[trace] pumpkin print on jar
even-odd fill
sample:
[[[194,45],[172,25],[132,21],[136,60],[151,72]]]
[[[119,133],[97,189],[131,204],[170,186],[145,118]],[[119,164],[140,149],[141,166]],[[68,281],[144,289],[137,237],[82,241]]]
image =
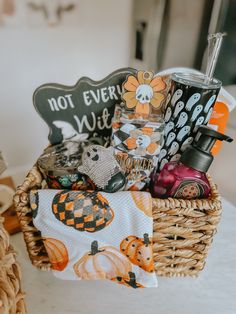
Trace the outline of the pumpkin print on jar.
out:
[[[138,266],[148,272],[152,272],[154,271],[153,250],[152,242],[151,242],[149,237],[147,233],[144,233],[144,238],[140,238],[135,236],[129,236],[127,237],[121,242],[120,247],[121,252],[127,256],[132,263]]]
[[[128,277],[117,277],[112,279],[112,281],[113,281],[119,284],[124,285],[128,287],[135,288],[135,289],[140,288],[144,288],[144,286],[136,282],[136,277],[135,273],[131,272],[129,272],[128,275]]]
[[[44,245],[48,254],[50,262],[51,262],[53,270],[62,271],[65,269],[69,261],[68,252],[66,246],[60,241],[56,239],[52,238],[45,238],[44,240],[43,238]]]
[[[53,201],[52,206],[52,210],[56,218],[68,227],[72,227],[79,231],[95,232],[100,230],[108,226],[112,221],[114,217],[114,213],[105,197],[103,197],[101,193],[94,191],[62,191],[55,195]]]
[[[128,259],[115,248],[111,246],[107,246],[98,248],[98,242],[94,240],[91,244],[91,251],[84,255],[74,266],[74,270],[76,274],[79,278],[89,280],[94,279],[92,280],[101,279],[111,279],[117,277],[125,277],[132,269],[132,265]]]

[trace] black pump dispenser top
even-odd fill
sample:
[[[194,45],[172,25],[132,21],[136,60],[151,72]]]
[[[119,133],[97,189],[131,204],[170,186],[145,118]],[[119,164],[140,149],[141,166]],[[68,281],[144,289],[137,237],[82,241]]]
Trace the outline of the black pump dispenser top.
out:
[[[180,162],[187,166],[202,172],[207,172],[214,158],[211,153],[211,150],[216,140],[231,142],[234,140],[230,137],[218,132],[206,126],[200,126],[197,135],[194,143],[188,147],[181,157]]]

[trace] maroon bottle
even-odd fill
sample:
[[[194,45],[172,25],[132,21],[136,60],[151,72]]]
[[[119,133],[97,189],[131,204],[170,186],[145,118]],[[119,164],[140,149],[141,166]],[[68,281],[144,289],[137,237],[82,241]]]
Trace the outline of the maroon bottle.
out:
[[[211,190],[206,174],[214,158],[211,153],[211,150],[216,140],[231,142],[233,141],[233,139],[210,128],[205,126],[201,126],[198,131],[197,137],[198,139],[194,144],[188,147],[181,157],[179,162],[169,162],[164,166],[159,175],[155,175],[153,179],[151,189],[153,197],[165,198],[170,197],[186,199],[207,198]]]

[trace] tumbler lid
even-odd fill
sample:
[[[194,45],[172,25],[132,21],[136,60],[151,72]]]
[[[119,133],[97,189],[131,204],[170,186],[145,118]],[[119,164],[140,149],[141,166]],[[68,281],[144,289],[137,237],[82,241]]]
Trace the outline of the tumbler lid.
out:
[[[173,74],[172,74],[171,78],[175,81],[182,84],[186,85],[190,85],[198,88],[207,89],[218,89],[220,88],[222,84],[221,81],[218,80],[214,78],[207,78],[207,76],[203,74],[187,73],[178,72]]]

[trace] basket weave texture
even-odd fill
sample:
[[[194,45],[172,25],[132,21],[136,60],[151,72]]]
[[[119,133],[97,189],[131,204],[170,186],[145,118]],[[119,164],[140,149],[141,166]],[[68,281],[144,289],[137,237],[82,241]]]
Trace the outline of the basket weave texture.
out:
[[[9,236],[3,226],[3,219],[4,218],[0,217],[0,314],[22,314],[26,313],[26,309],[24,299],[24,294],[22,293],[20,284],[21,276],[20,268],[15,258],[15,253],[12,247],[9,243]]]
[[[158,275],[163,276],[197,276],[200,271],[204,268],[206,258],[220,219],[222,210],[220,198],[216,187],[209,176],[209,180],[212,190],[209,199],[186,200],[169,198],[167,199],[153,199],[153,208],[154,230],[153,237],[154,251],[155,269]],[[30,190],[40,189],[45,186],[40,171],[35,165],[27,176],[22,185],[18,187],[14,199],[18,215],[31,261],[35,266],[43,270],[51,270],[51,264],[45,248],[43,242],[40,231],[35,228],[32,222],[32,212],[29,203],[29,194]]]

